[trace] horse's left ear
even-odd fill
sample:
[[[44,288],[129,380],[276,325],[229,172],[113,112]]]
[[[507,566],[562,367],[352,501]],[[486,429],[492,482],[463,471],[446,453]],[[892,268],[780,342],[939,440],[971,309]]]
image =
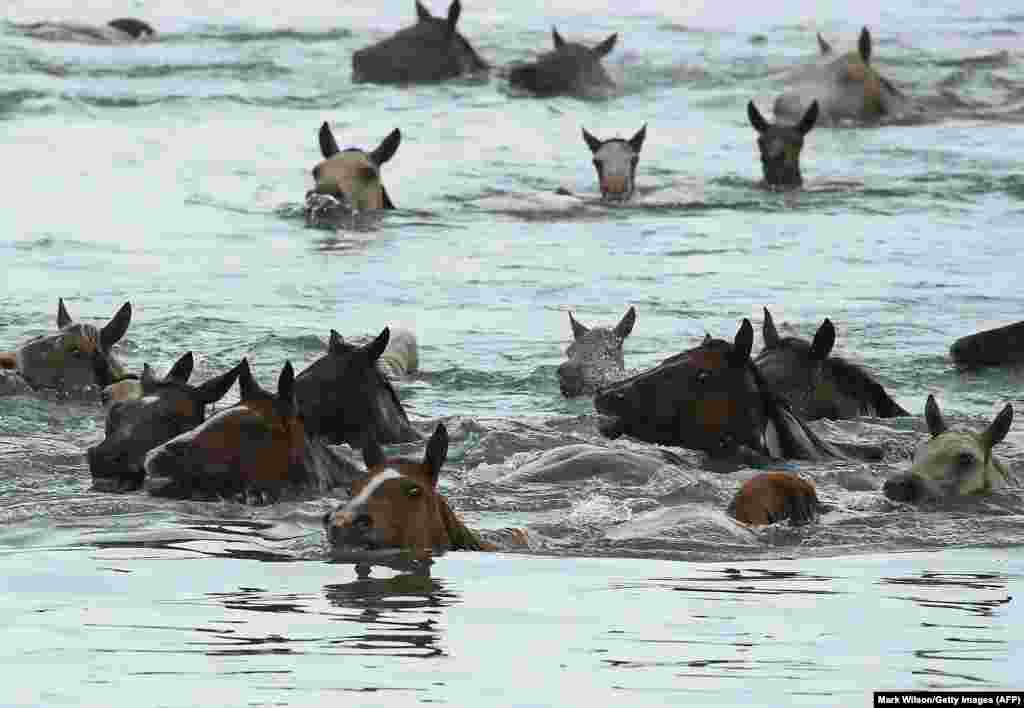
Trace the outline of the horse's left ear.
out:
[[[629,336],[635,324],[637,315],[634,307],[631,306],[614,329],[615,334],[621,338],[624,339]]]
[[[636,153],[640,153],[644,141],[646,136],[646,123],[628,142],[631,147]]]
[[[453,0],[449,7],[447,17],[447,26],[450,34],[455,34],[457,23],[461,13],[461,5],[460,0]]]
[[[754,129],[759,133],[763,133],[768,129],[769,125],[760,112],[752,100],[748,102],[747,111],[748,119]]]
[[[122,339],[128,328],[131,320],[132,310],[130,303],[126,302],[114,316],[100,331],[100,341],[101,347],[104,351],[108,351],[115,344]]]
[[[192,351],[188,351],[177,360],[165,377],[165,380],[172,381],[183,384],[187,382],[194,368],[194,359]]]
[[[73,320],[67,311],[62,298],[59,297],[57,317],[57,323],[58,329],[62,329],[66,326],[71,324]]]
[[[449,440],[446,427],[440,422],[428,442],[425,454],[424,463],[430,466],[432,474],[433,484],[436,488],[441,469],[446,459],[448,450]]]
[[[809,354],[812,359],[822,361],[828,357],[834,345],[836,337],[835,327],[827,317],[817,331],[812,342]]]
[[[772,317],[766,306],[764,309],[764,319],[762,331],[764,346],[767,349],[776,347],[779,343],[779,336]]]
[[[815,125],[819,115],[819,105],[816,98],[809,107],[800,121],[795,127],[798,132],[802,135],[806,135]]]
[[[576,320],[573,316],[572,312],[568,313],[574,339],[578,340],[588,333],[589,328]]]
[[[247,358],[243,358],[239,366],[239,372],[238,379],[240,390],[240,397],[242,401],[248,400],[258,397],[261,390],[253,375]]]
[[[990,449],[996,444],[1003,440],[1008,432],[1012,422],[1013,416],[1013,410],[1011,404],[1007,403],[990,425],[981,435],[981,440],[986,449]]]
[[[582,128],[582,134],[584,139],[592,153],[596,153],[600,148],[603,142],[591,134],[584,128]]]
[[[930,434],[934,437],[939,435],[947,430],[947,426],[937,403],[933,395],[929,394],[926,402],[925,411],[925,418]]]
[[[401,134],[400,130],[396,128],[383,140],[377,148],[370,153],[370,158],[375,164],[379,166],[390,160],[397,150],[401,141]]]
[[[197,388],[199,395],[199,399],[205,404],[213,403],[220,400],[224,396],[239,377],[242,367],[242,361],[230,370],[205,382]]]
[[[565,40],[559,33],[556,28],[557,27],[552,26],[552,34],[553,44],[556,50],[560,48],[565,45]]]
[[[858,42],[858,51],[864,64],[869,64],[872,52],[872,39],[869,31],[865,25],[862,29]]]
[[[732,365],[737,366],[744,365],[749,361],[753,343],[753,329],[749,319],[744,318],[740,327],[734,339],[733,350],[730,354],[729,358]]]
[[[417,0],[415,4],[418,20],[423,21],[433,19],[429,11],[422,3]]]
[[[337,331],[332,329],[330,335],[328,345],[328,352],[331,353],[340,354],[343,350],[344,341],[341,335]]]
[[[832,48],[830,44],[826,41],[820,32],[816,34],[820,52],[823,56],[832,53]]]
[[[610,53],[613,49],[617,40],[617,33],[614,33],[605,40],[591,50],[591,53],[594,58],[600,59]]]
[[[386,348],[389,341],[390,331],[386,326],[378,336],[378,337],[364,347],[364,350],[367,354],[371,362],[376,362],[383,353]]]
[[[291,360],[287,360],[279,376],[277,396],[280,400],[288,402],[294,402],[294,370],[290,361]]]
[[[340,152],[339,147],[327,122],[325,121],[320,128],[318,136],[321,151],[324,158],[328,159]]]

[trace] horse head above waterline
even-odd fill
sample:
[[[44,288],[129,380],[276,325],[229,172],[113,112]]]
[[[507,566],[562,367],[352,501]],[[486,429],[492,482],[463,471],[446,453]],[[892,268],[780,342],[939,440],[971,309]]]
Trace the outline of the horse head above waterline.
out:
[[[827,317],[817,331],[812,342],[796,337],[780,337],[770,312],[765,307],[763,329],[764,348],[755,359],[755,365],[767,389],[784,398],[795,412],[806,420],[814,420],[822,418],[843,419],[865,416],[885,418],[909,415],[865,369],[840,357],[830,356],[836,337],[835,327]]]
[[[364,458],[367,468],[366,476],[354,482],[350,490],[350,500],[324,516],[325,530],[334,555],[349,554],[363,560],[367,554],[385,554],[410,553],[415,557],[428,556],[436,550],[481,550],[483,546],[475,534],[461,523],[437,488],[440,473],[447,456],[448,436],[445,425],[439,424],[430,438],[422,461],[400,458],[385,458],[378,446],[371,442],[364,447]]]
[[[950,354],[956,364],[963,367],[982,367],[1024,363],[1024,321],[983,331],[957,339],[950,349]]]
[[[748,102],[747,112],[749,121],[758,134],[757,142],[763,171],[765,185],[774,188],[794,188],[802,185],[802,177],[800,169],[800,155],[803,145],[804,136],[813,128],[818,117],[819,105],[815,99],[799,122],[795,125],[768,124],[752,101]]]
[[[583,137],[593,155],[593,163],[597,172],[602,198],[607,201],[627,201],[633,196],[636,186],[635,176],[641,150],[646,134],[646,124],[629,140],[616,138],[601,141],[586,130],[582,130]]]
[[[514,87],[525,90],[541,97],[548,97],[567,94],[586,97],[607,94],[608,90],[614,87],[614,83],[602,65],[601,60],[613,50],[617,40],[617,33],[611,35],[592,49],[579,43],[565,41],[556,29],[552,28],[554,50],[539,57],[535,62],[514,66],[509,73],[510,84]]]
[[[155,494],[189,497],[195,494],[229,497],[240,495],[247,500],[253,495],[259,498],[276,497],[286,490],[302,492],[325,493],[334,487],[353,481],[352,471],[323,444],[308,437],[295,397],[294,374],[290,362],[286,362],[279,376],[277,392],[272,393],[261,388],[252,375],[246,358],[239,365],[238,379],[241,398],[237,405],[219,412],[196,427],[158,446],[146,454],[144,464],[147,488]]]
[[[1012,405],[1007,404],[984,431],[953,430],[948,427],[933,396],[929,395],[925,408],[925,417],[931,437],[915,450],[910,470],[887,480],[883,487],[885,496],[893,500],[911,503],[974,494],[986,494],[1001,486],[1009,477],[1007,469],[992,453],[992,448],[1005,437],[1011,426],[1013,415]]]
[[[125,334],[131,321],[132,311],[131,304],[126,302],[107,324],[100,329],[92,325],[73,322],[62,300],[59,298],[57,316],[58,333],[33,338],[8,355],[6,360],[33,389],[55,389],[64,393],[79,393],[96,388],[102,388],[125,377],[124,369],[112,352],[112,348]]]
[[[819,439],[782,399],[766,389],[750,357],[754,331],[748,319],[744,319],[733,341],[707,338],[697,347],[668,358],[658,366],[600,390],[594,399],[595,409],[607,418],[599,425],[603,434],[612,438],[625,434],[650,443],[681,446],[702,451],[716,458],[751,452],[775,458],[824,459],[847,456],[837,446]],[[866,450],[862,455],[876,457],[878,451]]]
[[[150,24],[135,18],[117,18],[103,25],[93,25],[75,22],[39,22],[14,26],[27,35],[36,39],[52,41],[81,42],[95,44],[118,44],[152,39],[156,35],[156,31]]]
[[[384,328],[378,337],[363,346],[346,343],[336,331],[331,331],[327,353],[301,372],[295,380],[295,393],[302,411],[306,428],[312,437],[322,437],[332,444],[348,443],[351,447],[362,447],[368,434],[383,445],[419,440],[420,436],[412,427],[393,387],[376,365],[390,341],[390,328]]]
[[[592,394],[601,387],[622,379],[625,375],[623,344],[636,323],[636,309],[631,307],[614,327],[598,326],[589,328],[578,322],[570,311],[568,314],[574,340],[564,352],[569,360],[561,364],[557,370],[561,394],[568,398],[586,394]]]
[[[756,475],[743,484],[728,507],[728,513],[743,523],[754,525],[766,525],[789,519],[792,525],[806,524],[814,520],[820,511],[820,504],[813,484],[792,474],[780,472],[769,472]]]
[[[810,67],[803,67],[793,74],[794,85],[777,98],[774,105],[776,119],[798,120],[816,99],[820,104],[821,118],[826,123],[833,124],[843,120],[877,120],[883,116],[897,114],[906,108],[907,100],[890,81],[881,75],[872,64],[872,38],[866,26],[860,34],[857,49],[834,58],[830,47],[819,35],[819,48],[822,56]]]
[[[384,138],[378,147],[370,152],[357,148],[340,149],[328,124],[324,121],[319,132],[319,143],[324,160],[315,166],[312,171],[315,182],[314,188],[307,193],[306,204],[307,222],[313,223],[335,216],[360,211],[395,208],[381,180],[381,166],[393,157],[401,141],[401,133],[397,128]]]
[[[241,362],[227,372],[196,386],[188,385],[194,363],[192,352],[188,352],[178,360],[164,377],[157,378],[147,363],[139,380],[128,390],[115,389],[111,394],[106,417],[104,440],[86,451],[94,489],[98,491],[131,491],[140,487],[144,479],[143,463],[146,453],[165,442],[194,428],[205,420],[206,406],[223,398],[239,376],[242,368]]]
[[[460,0],[452,0],[446,18],[436,18],[417,0],[416,5],[417,23],[373,45],[356,51],[352,56],[353,80],[357,82],[400,83],[436,82],[484,71],[489,68],[464,36],[458,32],[457,25],[461,12]]]

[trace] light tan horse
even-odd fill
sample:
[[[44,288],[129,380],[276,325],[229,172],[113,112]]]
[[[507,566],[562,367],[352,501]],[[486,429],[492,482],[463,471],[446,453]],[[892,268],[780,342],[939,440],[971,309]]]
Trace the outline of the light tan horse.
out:
[[[310,195],[314,194],[332,197],[349,210],[360,211],[395,208],[381,180],[380,169],[396,152],[402,139],[399,129],[393,130],[371,153],[358,148],[340,149],[326,121],[320,128],[319,143],[324,160],[314,167],[312,173],[316,184]]]

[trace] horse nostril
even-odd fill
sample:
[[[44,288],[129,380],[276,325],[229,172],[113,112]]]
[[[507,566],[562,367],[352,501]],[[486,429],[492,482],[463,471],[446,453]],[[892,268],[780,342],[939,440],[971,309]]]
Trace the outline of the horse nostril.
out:
[[[352,525],[356,530],[363,531],[369,530],[373,526],[372,519],[369,514],[362,513],[353,520]]]

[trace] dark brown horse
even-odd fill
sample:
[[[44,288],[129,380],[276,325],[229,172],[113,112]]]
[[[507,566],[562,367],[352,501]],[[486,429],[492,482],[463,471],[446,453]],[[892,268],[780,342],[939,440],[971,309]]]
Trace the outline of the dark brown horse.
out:
[[[774,458],[829,459],[857,455],[856,451],[819,439],[781,398],[766,388],[750,356],[754,332],[748,319],[744,319],[733,342],[708,338],[699,346],[669,358],[654,368],[601,390],[595,398],[595,408],[606,417],[600,427],[605,436],[614,437],[624,434],[649,442],[701,450],[714,457],[752,454]],[[879,456],[878,450],[866,450],[862,454],[873,458]]]
[[[765,120],[752,101],[748,102],[748,119],[758,134],[757,142],[761,160],[765,186],[776,189],[790,189],[802,186],[802,177],[799,161],[805,135],[813,128],[818,117],[819,105],[815,99],[811,104],[799,122],[794,125],[770,124]]]
[[[541,55],[535,62],[513,66],[509,75],[511,85],[541,97],[548,97],[568,94],[586,97],[602,95],[614,87],[614,83],[602,65],[601,60],[613,50],[617,40],[617,34],[613,34],[594,47],[587,47],[579,43],[565,41],[553,26],[552,33],[554,50]]]
[[[205,420],[206,406],[222,399],[238,377],[242,367],[241,363],[225,373],[210,379],[198,386],[187,384],[194,365],[193,354],[189,351],[178,360],[164,377],[157,378],[147,363],[138,382],[137,395],[111,402],[107,410],[104,441],[87,449],[87,458],[93,481],[93,489],[99,491],[130,491],[141,487],[144,477],[143,460],[150,450],[175,437],[194,428]]]
[[[309,438],[295,398],[295,380],[291,364],[287,361],[280,374],[276,394],[262,389],[253,377],[247,360],[242,360],[238,376],[241,398],[237,405],[216,414],[192,430],[176,437],[150,451],[145,457],[146,485],[154,493],[186,497],[197,495],[263,500],[277,498],[285,492],[323,494],[337,486],[346,485],[356,478],[357,469],[339,458],[322,443]]]
[[[973,367],[994,366],[1024,363],[1024,321],[983,331],[957,339],[950,349],[951,356],[957,365],[965,367]]]
[[[871,374],[861,367],[842,358],[830,355],[836,339],[836,330],[827,317],[817,331],[812,342],[796,337],[780,337],[769,312],[765,307],[763,330],[764,348],[754,361],[758,371],[769,390],[783,397],[797,414],[810,421],[822,418],[845,419],[863,416],[886,418],[910,415],[895,402]]]

